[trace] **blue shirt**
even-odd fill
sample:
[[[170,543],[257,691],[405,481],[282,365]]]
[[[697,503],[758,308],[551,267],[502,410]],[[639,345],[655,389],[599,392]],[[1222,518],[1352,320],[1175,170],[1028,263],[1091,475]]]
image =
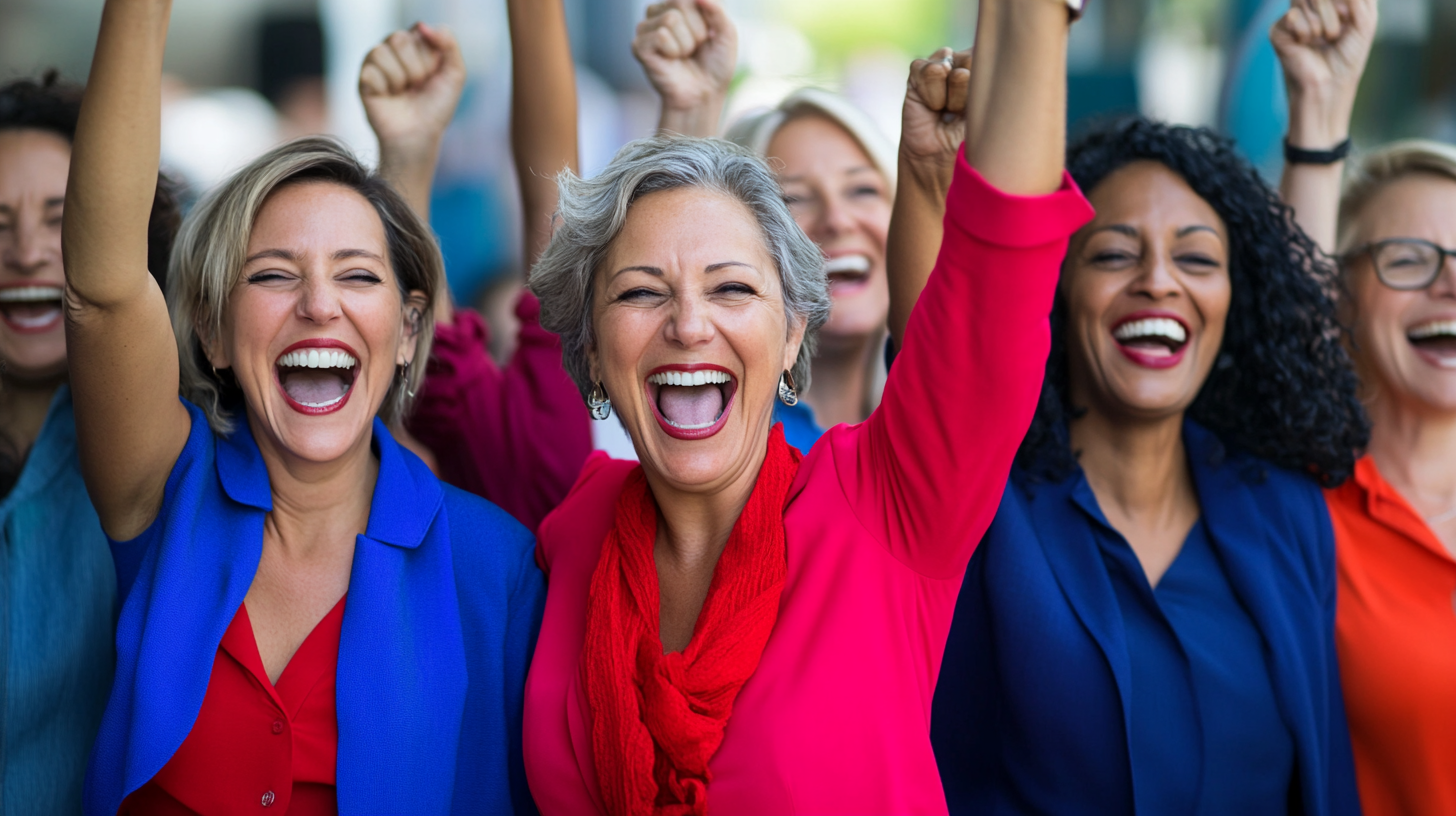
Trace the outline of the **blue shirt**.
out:
[[[1294,744],[1277,706],[1261,635],[1237,598],[1214,551],[1202,519],[1193,526],[1181,550],[1154,589],[1148,582],[1144,569],[1123,536],[1108,525],[1084,479],[1075,488],[1076,499],[1098,523],[1094,530],[1124,620],[1131,673],[1130,754],[1137,813],[1262,816],[1287,816],[1294,770]]]
[[[0,654],[3,658],[3,692],[0,696],[0,767],[4,767],[0,801],[5,815],[79,813],[85,765],[105,707],[114,668],[115,574],[106,540],[82,480],[77,456],[72,403],[67,385],[57,392],[13,490],[0,503],[0,615]]]
[[[339,648],[336,688],[338,731],[336,786],[340,814],[533,813],[521,756],[521,720],[525,677],[544,599],[544,580],[533,560],[533,538],[521,525],[489,502],[441,483],[376,420],[372,440],[379,467],[366,533],[357,537]],[[93,816],[114,816],[123,798],[151,779],[169,761],[191,729],[201,707],[219,643],[254,579],[261,555],[264,519],[273,506],[267,470],[245,420],[230,436],[215,436],[198,407],[184,401],[192,420],[190,436],[170,475],[157,519],[141,536],[112,545],[122,606],[118,623],[116,678],[87,774],[84,809]]]
[[[788,443],[799,449],[805,455],[825,431],[818,424],[813,411],[806,401],[801,399],[795,406],[791,407],[775,399],[774,406],[773,421],[783,423],[785,439]]]
[[[1154,594],[1125,541],[1108,526],[1080,469],[1052,484],[1014,468],[995,518],[969,564],[955,610],[933,703],[931,735],[951,814],[1111,815],[1257,812],[1269,808],[1315,816],[1360,813],[1334,641],[1335,563],[1333,531],[1322,491],[1315,480],[1225,446],[1214,434],[1188,420],[1182,432],[1202,520]]]

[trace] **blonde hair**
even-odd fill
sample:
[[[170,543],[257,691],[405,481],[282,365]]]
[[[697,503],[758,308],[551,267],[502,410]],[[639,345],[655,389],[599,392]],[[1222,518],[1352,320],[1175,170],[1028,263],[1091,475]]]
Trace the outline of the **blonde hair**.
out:
[[[1354,227],[1363,210],[1379,191],[1396,180],[1415,174],[1430,174],[1456,181],[1456,146],[1428,140],[1414,139],[1395,142],[1360,157],[1351,170],[1344,184],[1339,210],[1337,243],[1340,252],[1347,252],[1357,239]]]
[[[735,122],[727,131],[726,138],[751,150],[760,156],[767,157],[769,143],[782,127],[800,118],[818,116],[833,122],[849,134],[865,153],[893,191],[896,184],[898,164],[896,151],[870,117],[843,97],[818,88],[803,88],[789,95],[777,107],[748,115]]]
[[[231,434],[234,419],[229,407],[240,391],[230,374],[214,370],[206,357],[204,339],[218,337],[228,301],[241,275],[252,230],[264,202],[278,189],[296,183],[320,182],[336,184],[360,193],[373,207],[383,223],[390,262],[402,296],[415,289],[425,293],[427,301],[415,326],[418,342],[406,376],[395,379],[377,413],[388,424],[404,418],[424,376],[434,330],[431,308],[443,275],[443,261],[430,229],[390,185],[363,165],[340,142],[328,137],[305,137],[285,143],[252,162],[199,202],[184,224],[171,257],[167,279],[167,299],[179,355],[181,395],[203,409],[214,432]]]

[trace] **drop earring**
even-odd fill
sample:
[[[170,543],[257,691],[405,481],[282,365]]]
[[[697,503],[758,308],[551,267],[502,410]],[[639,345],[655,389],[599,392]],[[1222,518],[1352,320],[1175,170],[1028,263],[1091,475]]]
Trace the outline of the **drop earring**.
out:
[[[611,403],[605,392],[601,382],[596,382],[586,400],[592,419],[599,421],[606,420],[611,414]]]
[[[789,407],[793,407],[797,405],[799,400],[793,378],[791,372],[786,370],[781,376],[778,386],[778,399],[785,405]]]

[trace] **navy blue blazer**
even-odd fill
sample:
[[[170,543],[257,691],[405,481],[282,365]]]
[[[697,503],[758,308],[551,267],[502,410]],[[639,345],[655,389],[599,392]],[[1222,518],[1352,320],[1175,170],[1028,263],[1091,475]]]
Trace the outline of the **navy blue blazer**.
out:
[[[1129,659],[1120,609],[1087,516],[1071,501],[1071,487],[1085,478],[1080,471],[1061,484],[1036,483],[1014,470],[996,517],[971,562],[961,590],[933,704],[932,739],[951,814],[1131,814],[1135,812],[1129,748]],[[1292,792],[1292,813],[1329,816],[1360,813],[1334,644],[1335,558],[1332,526],[1321,490],[1312,479],[1227,448],[1210,432],[1189,421],[1183,435],[1203,516],[1230,583],[1263,637],[1277,702],[1295,745],[1297,784]]]
[[[520,754],[524,681],[543,606],[544,580],[534,561],[533,537],[517,521],[485,500],[440,483],[419,459],[398,445],[381,421],[375,420],[372,441],[380,462],[366,533],[357,538],[338,655],[336,701],[339,738],[335,778],[340,814],[534,814]],[[146,532],[129,542],[112,542],[121,600],[115,680],[86,778],[85,812],[91,816],[115,816],[123,799],[151,779],[180,747],[200,712],[218,645],[253,581],[261,557],[264,516],[272,507],[268,473],[246,421],[227,437],[214,435],[200,409],[184,400],[193,420],[189,439],[169,478],[160,515]]]

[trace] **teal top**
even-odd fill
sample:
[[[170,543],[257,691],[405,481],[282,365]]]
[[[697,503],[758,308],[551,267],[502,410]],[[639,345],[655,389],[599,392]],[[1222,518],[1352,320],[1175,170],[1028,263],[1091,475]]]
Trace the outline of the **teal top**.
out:
[[[4,815],[80,813],[87,759],[105,708],[113,675],[116,578],[109,546],[84,486],[77,456],[75,427],[69,388],[63,385],[55,395],[41,430],[12,492],[0,502],[0,616],[0,657],[3,661],[3,706],[0,710],[0,764],[3,769],[0,808]]]

